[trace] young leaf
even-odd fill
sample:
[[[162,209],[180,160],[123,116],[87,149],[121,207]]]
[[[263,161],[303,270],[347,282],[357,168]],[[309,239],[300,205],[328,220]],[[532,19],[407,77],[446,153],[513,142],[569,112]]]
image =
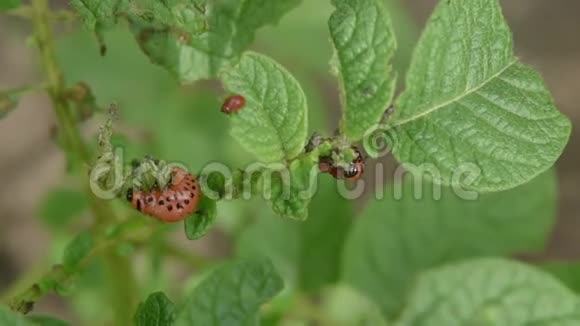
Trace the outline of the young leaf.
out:
[[[0,12],[8,10],[13,9],[21,5],[21,1],[19,0],[0,0]]]
[[[258,325],[258,310],[260,306],[274,297],[283,287],[283,282],[270,261],[262,259],[247,259],[227,264],[216,270],[196,287],[184,306],[178,313],[178,325],[205,325],[209,326],[230,325]]]
[[[184,82],[188,82],[216,77],[221,69],[227,65],[234,64],[245,49],[252,43],[256,30],[263,26],[276,23],[285,13],[298,5],[301,0],[249,0],[243,1],[217,0],[219,1],[208,1],[205,9],[207,26],[202,34],[198,35],[188,33],[177,35],[170,30],[145,28],[134,24],[134,31],[143,50],[155,63],[162,65]]]
[[[330,18],[329,23],[330,31],[334,45],[336,58],[334,62],[337,66],[332,68],[338,73],[341,89],[341,93],[344,113],[341,123],[341,130],[350,140],[355,141],[362,139],[366,131],[380,122],[385,111],[391,102],[394,94],[396,79],[396,74],[393,70],[391,63],[396,47],[396,41],[384,0],[332,0],[336,10]]]
[[[184,223],[186,237],[190,240],[194,240],[203,237],[209,230],[215,221],[216,215],[217,213],[216,202],[206,197],[202,197],[198,205],[198,210],[193,214],[186,219]]]
[[[480,195],[477,200],[462,199],[450,189],[415,180],[416,186],[411,182],[402,183],[402,193],[398,194],[399,186],[389,187],[384,198],[371,202],[354,228],[346,243],[343,262],[343,278],[380,304],[385,314],[390,317],[397,311],[405,300],[405,294],[417,273],[428,268],[467,257],[510,254],[541,249],[553,224],[555,215],[555,185],[553,173],[548,173],[521,187],[505,192]],[[437,189],[442,190],[438,199]],[[416,193],[421,196],[415,200]]]
[[[162,292],[155,292],[148,296],[145,302],[140,303],[137,309],[134,319],[136,326],[169,326],[173,325],[176,316],[175,311],[175,306],[171,300]]]
[[[576,295],[547,274],[521,263],[506,260],[489,258],[460,263],[428,271],[420,277],[410,297],[410,302],[403,312],[396,326],[459,325],[496,325],[500,326],[535,325],[576,325],[580,323],[580,301]]]
[[[261,160],[265,162],[272,162],[291,159],[298,155],[303,149],[307,135],[307,105],[305,95],[299,84],[289,72],[270,58],[254,53],[245,53],[241,59],[239,64],[223,71],[220,76],[227,90],[232,93],[244,96],[246,100],[245,106],[239,111],[231,115],[232,125],[232,136],[241,143],[244,148],[253,153]]]
[[[484,0],[464,1],[450,0],[440,2],[429,21],[415,52],[407,77],[407,89],[397,101],[395,115],[389,125],[394,147],[393,151],[396,158],[414,172],[423,171],[423,167],[435,167],[439,172],[432,176],[436,183],[451,184],[457,171],[467,164],[475,164],[481,171],[468,187],[481,191],[497,191],[512,188],[530,180],[553,165],[567,143],[571,128],[569,120],[557,111],[550,94],[539,75],[531,69],[520,63],[513,53],[512,37],[502,15],[498,0]]]
[[[70,271],[73,271],[79,268],[79,266],[82,261],[94,247],[94,240],[92,235],[88,232],[82,232],[75,237],[66,247],[64,251],[63,258],[63,264],[64,268]]]
[[[48,193],[42,202],[38,213],[46,224],[56,229],[63,228],[74,218],[88,208],[88,200],[85,194],[81,191],[69,189],[58,189]]]

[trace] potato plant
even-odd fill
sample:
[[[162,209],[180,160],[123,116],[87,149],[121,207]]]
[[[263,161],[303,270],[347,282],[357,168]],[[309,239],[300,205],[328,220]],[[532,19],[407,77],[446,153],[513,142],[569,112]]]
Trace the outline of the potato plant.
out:
[[[0,91],[0,118],[18,109],[18,98],[38,89],[48,94],[58,123],[54,137],[66,158],[67,181],[46,195],[39,209],[39,218],[53,235],[52,268],[26,275],[3,295],[6,306],[0,309],[1,325],[372,325],[580,325],[580,300],[560,273],[571,266],[556,264],[534,266],[511,258],[514,254],[541,251],[555,219],[556,179],[551,168],[564,150],[571,131],[571,122],[558,111],[540,75],[514,55],[512,36],[497,0],[440,0],[413,48],[413,30],[395,1],[369,0],[296,1],[292,0],[71,0],[68,9],[53,9],[46,0],[0,0],[2,14],[21,17],[31,23],[33,44],[44,76],[38,87],[26,86]],[[67,321],[36,312],[35,308],[49,293],[64,297],[76,319]],[[327,113],[320,79],[338,84],[338,107]],[[391,176],[384,157],[393,158],[399,165]],[[176,171],[190,171],[191,179],[177,181]],[[87,133],[87,124],[101,126]]]

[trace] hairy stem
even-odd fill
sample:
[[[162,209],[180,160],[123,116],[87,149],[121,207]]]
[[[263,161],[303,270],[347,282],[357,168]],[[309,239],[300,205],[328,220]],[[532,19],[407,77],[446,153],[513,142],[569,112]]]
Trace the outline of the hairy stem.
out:
[[[91,159],[90,151],[84,142],[77,124],[65,95],[65,82],[55,54],[52,28],[49,23],[51,12],[48,7],[47,0],[32,0],[32,16],[36,43],[40,56],[41,62],[48,84],[47,88],[57,119],[59,128],[62,132],[66,148],[85,163],[90,163]],[[137,287],[132,269],[131,261],[121,256],[112,248],[102,253],[111,277],[111,303],[115,310],[116,324],[126,325],[131,323],[133,309],[136,305],[136,291]],[[107,203],[95,197],[91,194],[91,205],[96,221],[96,229],[101,230],[116,222],[117,218],[111,206]],[[32,304],[39,298],[32,296],[36,300],[31,300]],[[34,286],[31,294],[36,294]]]

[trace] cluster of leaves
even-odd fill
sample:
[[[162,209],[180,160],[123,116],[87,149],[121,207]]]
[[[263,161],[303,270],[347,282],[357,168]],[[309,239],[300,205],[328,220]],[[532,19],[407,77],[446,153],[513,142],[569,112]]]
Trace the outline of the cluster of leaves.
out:
[[[342,113],[339,138],[348,145],[365,139],[378,125],[385,129],[395,158],[421,181],[425,176],[421,166],[431,166],[441,172],[430,177],[432,183],[423,183],[422,198],[415,199],[416,186],[409,182],[389,186],[381,199],[371,201],[356,222],[352,203],[338,196],[333,184],[323,182],[315,198],[298,195],[307,189],[320,152],[304,153],[312,107],[298,79],[270,57],[247,50],[258,28],[278,21],[285,13],[299,4],[299,0],[190,1],[72,0],[72,5],[88,28],[100,37],[124,18],[140,48],[153,61],[184,83],[217,77],[228,92],[246,97],[245,108],[228,119],[232,136],[246,150],[265,163],[280,163],[289,169],[292,181],[290,198],[278,196],[276,183],[270,204],[276,214],[289,219],[259,216],[254,224],[237,232],[237,260],[213,269],[175,304],[153,282],[151,294],[137,307],[134,320],[137,325],[206,325],[278,323],[300,317],[301,295],[322,294],[326,323],[417,325],[478,324],[509,325],[540,324],[577,324],[580,320],[580,300],[575,293],[538,268],[500,258],[485,258],[541,249],[554,220],[555,176],[548,170],[561,153],[570,133],[570,122],[558,112],[540,77],[514,57],[511,36],[497,0],[440,1],[417,45],[407,73],[405,91],[394,101],[398,68],[393,67],[397,44],[387,5],[381,0],[334,0],[328,25],[334,53],[330,64],[340,86]],[[154,123],[161,131],[151,143],[127,146],[131,155],[140,156],[146,146],[158,156],[179,159],[199,167],[206,160],[188,152],[175,139],[192,139],[192,148],[207,154],[217,143],[227,147],[220,122],[199,132],[189,123],[214,114],[196,110],[196,120],[189,117],[189,103],[218,108],[216,100],[209,97],[183,100],[159,95],[160,89],[173,87],[167,76],[152,71],[127,77],[114,70],[115,83],[107,76],[90,85],[103,101],[122,97],[133,81],[142,77],[151,92],[135,89],[140,96],[124,106],[139,108],[125,111],[125,119],[142,126]],[[63,258],[63,273],[74,274],[81,269],[98,273],[98,269],[86,262],[98,248],[97,244],[116,242],[120,231],[110,230],[103,235],[82,233],[68,245]],[[65,189],[52,194],[43,208],[43,216],[56,230],[66,225],[88,205],[82,195]],[[463,187],[482,193],[476,201],[461,200],[448,188],[443,188],[440,200],[431,190],[458,183],[453,173],[466,164],[475,164],[482,172]],[[186,236],[193,240],[203,236],[216,220],[216,201],[206,199],[200,203],[201,212],[185,221]],[[43,317],[22,318],[0,311],[0,320],[9,324],[44,323]],[[556,265],[545,268],[573,286],[575,279],[562,273]],[[385,110],[395,102],[395,115],[381,126]],[[69,79],[84,79],[87,71],[64,71]],[[116,54],[112,45],[108,60],[122,62],[127,53]],[[236,152],[219,158],[236,163],[245,155]],[[84,57],[64,50],[62,57],[74,62]],[[164,258],[155,252],[152,270],[156,271]],[[74,201],[77,206],[50,205],[62,201]],[[348,308],[337,308],[336,298],[349,303]],[[403,190],[400,200],[395,200],[399,185]],[[158,119],[160,105],[167,108]],[[285,279],[288,290],[280,295]],[[151,238],[152,249],[159,243]]]
[[[465,186],[480,191],[496,191],[508,189],[527,182],[551,166],[563,150],[571,130],[569,121],[557,111],[540,77],[530,69],[519,63],[513,53],[511,36],[497,3],[486,1],[476,1],[468,5],[450,0],[437,7],[417,47],[407,77],[406,90],[396,101],[395,115],[387,126],[394,156],[409,170],[422,174],[425,166],[434,167],[438,172],[433,178],[434,182],[449,185],[463,180],[454,180],[456,172],[467,164],[474,164],[482,171]],[[208,30],[180,31],[187,34],[186,46],[176,35],[170,42],[181,49],[169,49],[166,41],[156,42],[152,31],[143,37],[143,28],[138,28],[137,40],[152,60],[173,72],[183,81],[193,81],[204,78],[219,77],[229,92],[246,96],[247,102],[245,109],[231,118],[232,136],[263,162],[287,162],[297,159],[307,139],[307,106],[306,97],[299,84],[289,72],[268,57],[245,51],[258,27],[277,20],[281,14],[296,5],[297,1],[250,1],[234,4],[230,1],[216,1],[207,4],[208,8],[191,17],[207,14]],[[336,1],[332,2],[336,8],[329,20],[330,33],[335,50],[332,67],[339,79],[344,114],[340,126],[341,133],[348,141],[357,142],[379,124],[395,93],[396,75],[391,63],[397,46],[387,9],[381,1]],[[98,5],[98,11],[87,2],[73,1],[87,26],[98,31],[98,27],[110,25],[111,17],[116,17],[127,8],[141,12],[147,3],[114,2],[108,6]],[[161,11],[151,11],[150,21],[166,26],[171,20],[165,11],[178,12],[184,2],[169,3]],[[287,202],[286,208],[278,209],[285,216],[304,220],[307,203]],[[293,179],[307,179],[304,175],[315,165],[315,161],[301,161],[301,168],[290,167]],[[475,17],[486,17],[489,22],[474,21]],[[201,60],[199,50],[191,51],[189,45],[195,49],[205,49]],[[176,24],[182,20],[172,17]],[[167,53],[176,57],[170,60]],[[176,29],[172,26],[163,30]]]

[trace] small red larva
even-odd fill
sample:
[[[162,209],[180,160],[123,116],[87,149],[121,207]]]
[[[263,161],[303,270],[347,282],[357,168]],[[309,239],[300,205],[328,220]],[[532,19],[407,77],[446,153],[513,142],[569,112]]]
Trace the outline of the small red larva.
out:
[[[321,173],[330,173],[333,166],[332,158],[328,157],[321,157],[319,160],[318,166]]]
[[[335,165],[335,164],[330,157],[323,157],[319,159],[319,170],[323,173],[328,173],[337,179],[356,180],[360,179],[363,175],[365,166],[363,157],[361,151],[356,147],[354,146],[351,148],[355,151],[356,155],[355,159],[349,164],[345,167]]]
[[[246,101],[244,97],[240,95],[232,95],[225,99],[224,103],[222,104],[221,111],[224,113],[229,114],[235,112],[239,110],[245,105]]]
[[[350,164],[345,168],[340,167],[335,170],[331,171],[331,173],[335,178],[340,179],[353,180],[357,180],[361,178],[364,172],[364,162],[356,162]]]
[[[165,222],[175,222],[183,220],[196,211],[201,194],[198,183],[194,176],[182,169],[178,168],[173,168],[171,175],[171,182],[165,189],[146,192],[129,190],[127,194],[127,200],[131,202],[132,206],[143,213]]]

